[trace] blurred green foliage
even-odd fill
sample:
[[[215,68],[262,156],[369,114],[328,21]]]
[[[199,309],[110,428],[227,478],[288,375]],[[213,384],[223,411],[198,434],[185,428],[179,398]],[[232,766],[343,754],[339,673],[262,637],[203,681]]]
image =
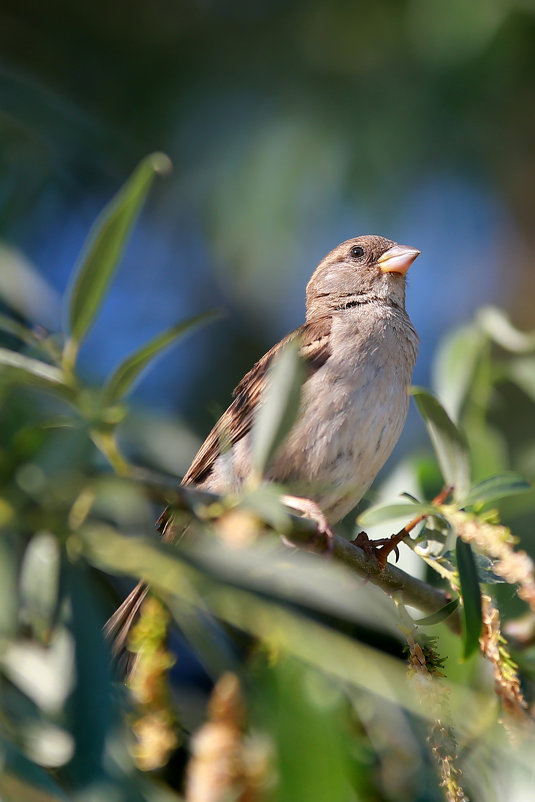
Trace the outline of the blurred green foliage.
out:
[[[126,359],[102,388],[84,385],[77,372],[77,356],[90,325],[94,323],[119,256],[152,179],[166,161],[157,154],[146,159],[96,222],[75,273],[66,305],[66,332],[50,332],[7,316],[0,318],[6,345],[0,349],[0,760],[0,796],[9,802],[51,800],[273,800],[463,800],[463,787],[474,801],[504,798],[525,799],[532,782],[534,649],[535,581],[532,562],[498,518],[513,526],[534,520],[535,494],[527,480],[535,477],[535,441],[530,430],[519,435],[507,403],[514,393],[535,413],[535,336],[515,330],[498,309],[483,309],[473,324],[451,334],[437,358],[436,385],[444,406],[423,389],[414,390],[441,469],[430,454],[407,455],[402,468],[419,486],[399,503],[369,507],[359,519],[367,524],[423,516],[410,545],[427,580],[444,583],[462,610],[463,632],[458,634],[455,602],[431,618],[416,620],[399,595],[357,580],[354,570],[342,562],[282,546],[276,532],[290,535],[297,524],[281,506],[277,489],[264,486],[259,475],[239,498],[217,499],[191,489],[179,492],[153,454],[135,464],[129,459],[127,392],[151,359],[200,320],[196,317],[159,336]],[[166,604],[182,637],[175,670],[166,645],[167,614],[155,598],[143,611],[130,645],[137,659],[126,690],[115,676],[102,626],[115,601],[114,578],[125,574],[147,580]],[[256,423],[260,472],[295,413],[295,354],[288,351],[273,372],[270,408]],[[169,502],[190,533],[177,547],[162,543],[151,533],[156,510]],[[500,613],[490,594],[495,587],[506,587],[499,609],[506,622],[522,604],[528,615],[508,646],[500,630]],[[193,653],[210,682],[194,684],[183,669]],[[509,604],[515,587],[523,601]],[[444,482],[453,492],[436,497]]]

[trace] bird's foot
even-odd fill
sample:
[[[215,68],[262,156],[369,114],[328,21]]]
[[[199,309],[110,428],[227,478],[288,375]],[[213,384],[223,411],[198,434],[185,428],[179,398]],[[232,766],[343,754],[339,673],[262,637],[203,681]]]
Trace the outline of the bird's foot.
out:
[[[334,532],[328,522],[326,517],[316,502],[308,498],[289,495],[283,495],[281,499],[286,506],[300,513],[305,517],[315,522],[317,529],[317,533],[315,537],[315,542],[318,539],[325,539],[325,551],[332,553],[334,545]]]
[[[403,528],[401,531],[388,538],[383,538],[374,540],[370,540],[366,532],[360,532],[355,539],[351,542],[362,549],[368,556],[373,556],[376,560],[382,572],[385,568],[388,556],[394,551],[396,558],[396,563],[399,558],[399,545],[409,533]]]

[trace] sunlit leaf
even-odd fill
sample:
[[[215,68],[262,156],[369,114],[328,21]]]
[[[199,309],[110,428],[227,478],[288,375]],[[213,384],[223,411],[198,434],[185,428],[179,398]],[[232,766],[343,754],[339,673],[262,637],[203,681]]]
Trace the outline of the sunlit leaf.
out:
[[[302,385],[304,377],[304,367],[299,354],[299,341],[291,341],[276,358],[268,371],[267,386],[263,402],[257,411],[252,432],[253,454],[252,458],[253,466],[259,476],[263,473],[271,458],[281,444],[293,425],[298,411]]]
[[[60,560],[59,544],[57,538],[47,532],[40,532],[31,539],[25,551],[20,573],[20,588],[21,602],[25,617],[31,625],[36,636],[41,639],[46,639],[50,633],[57,606],[59,594]]]
[[[163,332],[152,339],[133,353],[119,365],[107,382],[103,391],[107,400],[111,403],[119,401],[132,387],[144,369],[158,356],[177,339],[199,326],[216,318],[219,314],[213,310],[191,318]]]
[[[464,501],[466,506],[484,502],[492,502],[515,495],[521,494],[531,490],[533,486],[528,482],[520,474],[510,473],[491,477],[473,486]]]
[[[19,383],[28,384],[45,391],[61,397],[66,400],[71,400],[74,395],[73,389],[66,381],[63,371],[44,362],[5,348],[0,348],[0,370],[3,365],[7,373],[8,377]]]
[[[433,710],[422,706],[415,687],[407,682],[406,668],[403,662],[339,632],[300,613],[298,609],[272,600],[267,594],[244,590],[233,583],[216,581],[209,575],[193,574],[185,569],[184,556],[170,546],[147,539],[133,539],[117,535],[107,526],[100,531],[93,529],[80,532],[87,555],[94,564],[123,572],[141,573],[161,592],[166,591],[171,609],[177,604],[192,604],[204,613],[208,610],[224,621],[251,634],[271,647],[275,655],[282,649],[357,688],[362,688],[421,716],[433,715]],[[467,693],[459,688],[453,689],[450,700],[462,705],[463,717],[482,706],[485,697],[473,690]],[[292,561],[287,559],[286,587],[292,589]],[[261,564],[256,560],[253,579],[258,575]],[[347,586],[349,593],[356,584],[353,576]],[[382,621],[383,614],[378,615],[376,606],[373,621]],[[385,594],[379,592],[376,598],[386,600]],[[392,610],[390,616],[394,625],[396,618]],[[337,593],[343,596],[338,585]],[[355,618],[360,611],[354,610]]]
[[[74,279],[69,301],[68,318],[71,340],[79,344],[88,332],[100,307],[124,248],[130,230],[136,220],[144,200],[148,192],[155,174],[168,172],[170,168],[170,160],[164,154],[156,153],[144,158],[131,177],[102,212],[91,230],[81,255]]]
[[[0,798],[8,802],[14,802],[18,800],[22,802],[67,802],[69,798],[55,782],[49,774],[26,757],[18,747],[3,738],[0,742],[0,759],[2,767],[0,774]]]
[[[479,310],[477,314],[477,321],[485,333],[495,342],[505,349],[515,353],[526,353],[535,351],[535,332],[524,332],[514,327],[503,311],[495,307],[488,306]]]
[[[454,498],[458,500],[465,497],[470,487],[470,466],[468,448],[465,436],[451,420],[437,399],[422,388],[414,387],[410,389],[428,429],[429,435],[436,453],[443,477],[445,482],[453,487]]]
[[[436,612],[430,615],[418,619],[414,619],[414,623],[419,626],[428,626],[438,624],[445,620],[451,615],[453,614],[459,605],[459,598],[456,598],[449,602]]]
[[[49,645],[45,645],[29,638],[11,641],[0,657],[3,671],[9,676],[10,680],[26,697],[30,699],[46,714],[56,715],[63,709],[65,701],[73,686],[74,680],[74,644],[69,632],[60,626],[55,631]]]
[[[354,575],[333,561],[326,565],[305,552],[296,552],[289,563],[287,550],[281,550],[279,544],[270,539],[264,538],[252,547],[238,549],[226,546],[220,540],[207,540],[200,531],[195,531],[195,546],[178,550],[168,544],[141,537],[129,538],[120,535],[110,527],[86,525],[79,530],[89,559],[106,570],[141,577],[157,588],[181,598],[191,604],[201,603],[206,593],[210,593],[215,583],[227,584],[259,593],[273,599],[305,605],[311,609],[326,611],[395,634],[392,603],[384,593],[372,586],[364,590],[354,579]]]
[[[464,659],[468,659],[479,647],[479,639],[482,627],[481,593],[477,567],[471,545],[458,537],[456,543],[456,558],[461,587],[461,593],[463,601],[463,632],[464,646],[463,653]]]
[[[377,505],[367,508],[358,518],[358,523],[362,526],[371,526],[390,521],[406,518],[408,522],[419,515],[436,514],[437,510],[433,505],[424,503],[407,504],[399,503],[400,504],[382,505]]]
[[[533,401],[535,401],[535,356],[523,356],[512,359],[505,364],[503,369],[506,377],[514,383]]]
[[[458,419],[463,403],[470,389],[475,370],[483,348],[488,341],[479,328],[474,325],[457,328],[442,341],[434,361],[433,370],[433,383],[438,396],[442,399],[445,408],[454,420]]]

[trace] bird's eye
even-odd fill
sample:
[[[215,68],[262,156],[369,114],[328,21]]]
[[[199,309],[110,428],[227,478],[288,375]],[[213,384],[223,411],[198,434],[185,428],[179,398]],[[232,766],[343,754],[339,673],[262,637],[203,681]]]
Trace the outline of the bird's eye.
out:
[[[364,248],[360,246],[353,246],[350,250],[350,255],[354,258],[361,258],[364,254]]]

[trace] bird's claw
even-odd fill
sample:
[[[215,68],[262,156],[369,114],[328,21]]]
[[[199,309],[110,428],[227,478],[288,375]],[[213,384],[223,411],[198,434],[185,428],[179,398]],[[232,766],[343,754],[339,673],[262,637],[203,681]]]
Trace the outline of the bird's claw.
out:
[[[395,534],[388,538],[383,538],[375,540],[370,540],[366,532],[360,532],[355,539],[350,542],[359,547],[365,552],[368,557],[374,557],[378,564],[381,571],[385,569],[389,554],[394,552],[397,563],[400,555],[399,550],[399,543],[409,534],[403,530]]]

